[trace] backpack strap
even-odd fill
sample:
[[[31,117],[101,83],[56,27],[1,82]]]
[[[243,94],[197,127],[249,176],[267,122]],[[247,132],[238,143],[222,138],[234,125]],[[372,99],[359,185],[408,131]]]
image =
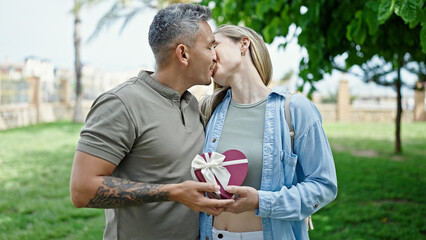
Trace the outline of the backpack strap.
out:
[[[291,123],[290,103],[293,93],[290,93],[285,95],[285,118],[289,129],[291,140],[291,148],[293,154],[294,152],[294,146],[295,132]],[[314,229],[311,216],[307,216],[309,217],[305,218],[305,223],[308,230],[312,230]]]
[[[287,122],[290,133],[291,141],[291,147],[293,153],[294,151],[294,144],[295,132],[291,123],[290,103],[290,102],[293,94],[294,93],[290,93],[285,96],[285,114],[286,122]]]

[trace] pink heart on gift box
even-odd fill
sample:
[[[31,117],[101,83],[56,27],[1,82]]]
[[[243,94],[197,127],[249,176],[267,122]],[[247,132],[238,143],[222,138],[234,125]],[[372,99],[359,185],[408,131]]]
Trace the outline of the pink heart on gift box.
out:
[[[247,174],[248,166],[248,161],[243,163],[239,163],[230,165],[223,166],[228,170],[231,175],[228,185],[235,185],[240,186],[243,182]],[[222,153],[225,157],[225,158],[223,163],[238,160],[245,160],[246,156],[240,151],[235,149],[232,149]],[[224,198],[229,199],[234,195],[230,193],[225,191],[223,187],[220,183],[216,177],[216,181],[219,186],[221,186],[220,192],[220,196],[216,196],[218,195],[213,193],[211,194],[207,194],[211,197],[220,198]],[[201,182],[207,182],[202,174],[200,169],[194,171],[196,178]],[[199,155],[207,162],[206,158],[205,158],[204,154]],[[208,153],[209,157],[211,157],[212,153]]]

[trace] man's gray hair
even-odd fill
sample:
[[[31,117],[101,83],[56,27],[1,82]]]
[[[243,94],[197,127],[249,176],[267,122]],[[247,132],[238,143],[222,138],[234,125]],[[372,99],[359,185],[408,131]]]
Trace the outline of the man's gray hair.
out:
[[[211,12],[207,7],[196,4],[173,4],[159,11],[154,18],[154,19],[150,26],[149,33],[149,43],[154,54],[157,65],[162,65],[166,63],[170,57],[171,51],[177,44],[184,44],[191,47],[195,42],[199,27],[199,21],[208,21],[211,17]]]

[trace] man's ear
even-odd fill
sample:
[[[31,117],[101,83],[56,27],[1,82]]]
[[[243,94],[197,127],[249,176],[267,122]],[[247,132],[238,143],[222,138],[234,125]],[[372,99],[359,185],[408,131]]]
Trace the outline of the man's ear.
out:
[[[247,37],[243,37],[240,41],[241,46],[240,46],[242,55],[246,55],[244,54],[247,53],[248,50],[251,43],[250,39]]]
[[[177,57],[179,62],[185,65],[188,65],[188,47],[183,44],[180,44],[176,47],[175,52],[175,53]]]

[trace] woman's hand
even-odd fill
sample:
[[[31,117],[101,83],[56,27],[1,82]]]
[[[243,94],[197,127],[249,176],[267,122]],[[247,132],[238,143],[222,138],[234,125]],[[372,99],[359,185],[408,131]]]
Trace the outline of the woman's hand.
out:
[[[234,196],[235,201],[236,202],[226,207],[225,211],[228,212],[236,213],[236,214],[247,211],[251,211],[257,209],[259,206],[259,199],[257,190],[251,187],[239,186],[227,186],[226,191],[233,194],[237,194],[237,196]]]
[[[185,205],[190,208],[196,212],[204,211],[208,214],[212,215],[217,216],[222,213],[227,206],[229,206],[236,201],[233,199],[212,199],[205,197],[204,192],[214,192],[221,188],[219,188],[213,184],[189,180],[178,184],[170,184],[165,186],[166,190],[170,192],[170,196],[169,200],[177,201]]]

